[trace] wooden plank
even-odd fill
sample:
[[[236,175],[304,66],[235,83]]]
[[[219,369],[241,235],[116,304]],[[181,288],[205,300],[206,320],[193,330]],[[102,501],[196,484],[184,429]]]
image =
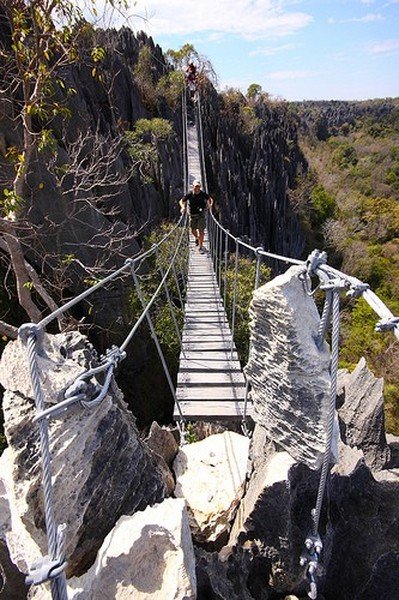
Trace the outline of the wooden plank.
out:
[[[225,342],[227,341],[231,342],[232,337],[230,333],[224,333],[220,331],[210,329],[208,330],[202,331],[199,339],[202,341],[215,341],[213,342],[221,341]],[[198,340],[198,335],[191,330],[184,330],[182,336],[182,341],[189,342],[194,340]]]
[[[186,359],[182,357],[180,360],[179,368],[179,372],[192,371],[202,371],[206,370],[208,372],[217,371],[226,372],[233,371],[237,371],[241,372],[241,366],[238,360],[220,360],[214,359],[210,360],[207,358],[203,360],[199,359]]]
[[[207,370],[205,371],[186,372],[182,371],[178,374],[177,382],[179,387],[187,385],[205,385],[203,386],[212,385],[245,385],[244,376],[241,371],[219,372],[211,372]]]
[[[188,420],[210,420],[239,419],[243,418],[244,410],[244,402],[227,402],[211,401],[206,403],[198,402],[181,401],[179,404],[183,414]],[[252,404],[248,402],[247,407],[247,415],[250,419],[253,413],[253,408]],[[178,408],[175,404],[174,413],[174,419],[177,420],[180,418]]]
[[[230,361],[228,360],[238,361],[238,356],[236,352],[234,352],[232,357],[230,352],[220,351],[208,351],[208,352],[200,350],[189,350],[185,352],[184,356],[179,355],[187,360],[218,360]]]
[[[245,396],[245,385],[239,385],[232,387],[224,387],[214,385],[216,386],[198,387],[195,386],[191,387],[185,386],[184,388],[178,387],[176,390],[176,397],[180,400],[200,401],[225,400],[243,400]]]
[[[213,351],[218,350],[222,350],[229,351],[231,348],[231,341],[225,340],[210,341],[201,339],[194,339],[190,341],[183,341],[182,344],[184,351],[191,350],[195,350],[196,348],[200,348],[204,350],[211,350]],[[234,349],[234,343],[233,345],[233,351]]]

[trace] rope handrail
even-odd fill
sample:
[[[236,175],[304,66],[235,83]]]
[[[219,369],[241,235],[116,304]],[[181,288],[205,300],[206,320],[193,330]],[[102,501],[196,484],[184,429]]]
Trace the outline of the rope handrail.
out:
[[[135,264],[137,262],[142,261],[147,258],[153,253],[167,240],[183,221],[183,215],[182,215],[174,226],[160,241],[155,244],[148,250],[126,260],[124,265],[98,282],[93,286],[85,290],[80,294],[73,298],[41,320],[37,325],[38,328],[43,329],[50,323],[68,310],[87,297],[110,282],[114,280],[125,272],[129,270],[132,262]]]
[[[276,259],[281,261],[285,263],[290,263],[298,265],[306,264],[306,261],[269,252],[262,249],[257,248],[245,242],[240,238],[238,236],[234,236],[230,231],[223,227],[220,223],[216,218],[212,210],[211,209],[210,214],[212,219],[215,223],[231,240],[240,245],[257,254],[257,252],[263,256]]]
[[[379,297],[376,293],[369,289],[369,286],[357,278],[353,276],[348,275],[341,271],[326,264],[321,264],[315,271],[315,275],[319,275],[318,270],[334,276],[347,283],[351,290],[347,295],[353,295],[362,296],[368,304],[380,318],[381,320],[376,326],[376,331],[392,330],[396,338],[399,339],[399,320]],[[290,263],[294,265],[306,265],[309,259],[305,260],[297,259],[269,252],[263,249],[255,247],[245,242],[225,228],[217,220],[211,209],[210,214],[213,223],[229,238],[235,243],[246,248],[256,254],[266,257],[275,259],[285,263]]]

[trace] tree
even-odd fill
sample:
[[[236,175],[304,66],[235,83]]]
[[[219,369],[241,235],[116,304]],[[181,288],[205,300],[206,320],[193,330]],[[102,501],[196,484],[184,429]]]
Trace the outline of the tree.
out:
[[[166,53],[166,57],[174,68],[178,70],[182,70],[191,62],[196,65],[197,73],[197,82],[199,86],[203,86],[207,80],[211,81],[214,85],[217,85],[217,76],[210,60],[206,57],[198,52],[192,44],[185,43],[179,50],[168,49]]]
[[[72,145],[65,142],[74,156],[71,160],[60,160],[54,128],[71,116],[67,101],[74,91],[68,84],[67,77],[70,67],[83,61],[80,52],[82,43],[93,31],[79,7],[71,0],[5,0],[0,8],[0,19],[7,34],[1,42],[0,51],[1,96],[12,123],[20,138],[19,142],[5,147],[5,156],[11,165],[13,174],[3,188],[0,210],[0,250],[8,256],[13,269],[18,300],[31,321],[36,322],[41,319],[43,304],[54,310],[56,304],[37,273],[26,257],[26,247],[30,237],[33,233],[27,218],[30,196],[28,179],[38,161],[44,163],[53,177],[54,185],[67,194],[64,187],[67,181],[80,182],[74,189],[74,198],[79,198],[79,211],[88,199],[88,193],[84,194],[84,186],[88,184],[87,176],[91,159],[86,154],[89,145],[102,153],[102,157],[91,177],[100,177],[95,183],[93,178],[90,187],[90,202],[93,206],[93,195],[104,200],[101,170],[105,169],[109,172],[121,151],[113,147],[116,152],[111,156],[104,140],[98,147],[98,132],[91,133],[86,139],[80,138]],[[98,66],[105,56],[105,50],[93,43],[88,60],[92,67],[92,76],[96,78]],[[109,189],[121,183],[121,178],[114,176],[104,195],[109,195]],[[0,321],[0,333],[10,336],[10,328]],[[97,17],[95,1],[91,0],[89,7],[93,19]],[[112,0],[111,5],[123,9],[125,2]]]
[[[253,84],[250,84],[247,90],[247,98],[251,100],[256,100],[262,93],[262,86],[256,83],[251,83]]]

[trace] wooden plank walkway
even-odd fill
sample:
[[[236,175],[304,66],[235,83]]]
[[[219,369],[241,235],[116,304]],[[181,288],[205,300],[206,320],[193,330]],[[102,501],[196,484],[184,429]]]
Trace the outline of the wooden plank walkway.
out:
[[[176,396],[183,414],[189,420],[211,420],[242,419],[245,393],[245,382],[218,287],[208,247],[207,236],[204,244],[207,251],[201,254],[195,246],[193,237],[190,233],[190,250],[185,312]],[[189,126],[188,131],[188,161],[189,183],[201,178],[197,131],[195,126]],[[174,418],[179,419],[180,414],[175,403]],[[250,416],[250,404],[248,404],[248,416]]]
[[[219,420],[242,419],[245,393],[245,382],[217,284],[209,251],[201,254],[190,239],[190,250],[187,295],[185,309],[185,319],[182,336],[182,346],[176,392],[176,396],[183,414],[189,420]],[[176,404],[174,410],[174,418],[179,420],[179,412]],[[250,416],[251,403],[248,403],[248,416]],[[207,249],[207,240],[204,245]]]

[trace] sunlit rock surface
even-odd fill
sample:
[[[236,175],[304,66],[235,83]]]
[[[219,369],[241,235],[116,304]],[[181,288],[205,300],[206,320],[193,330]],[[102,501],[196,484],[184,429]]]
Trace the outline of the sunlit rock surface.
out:
[[[233,516],[243,494],[246,476],[249,444],[248,438],[230,431],[226,431],[222,434],[217,434],[209,437],[202,441],[187,445],[181,448],[174,462],[173,467],[176,477],[175,496],[185,498],[188,507],[190,524],[194,537],[199,541],[214,542],[224,533],[228,531]]]
[[[196,600],[195,558],[185,503],[180,499],[168,499],[163,502],[131,516],[122,516],[105,539],[98,553],[96,561],[85,575],[68,580],[68,599],[73,600],[103,599],[124,600]],[[34,594],[34,600],[51,600],[48,585],[42,585]]]
[[[118,387],[113,383],[108,394],[98,407],[89,410],[76,405],[59,417],[49,420],[50,445],[54,491],[54,507],[56,523],[66,523],[66,555],[68,560],[67,575],[80,574],[92,563],[105,537],[122,514],[131,514],[163,499],[166,494],[165,482],[150,450],[139,438],[134,418],[127,408]],[[26,349],[20,341],[8,343],[3,353],[0,366],[0,380],[5,389],[3,404],[6,435],[9,447],[0,458],[1,468],[12,518],[11,531],[5,533],[11,556],[21,571],[27,572],[38,544],[42,555],[47,554],[47,543],[45,538],[38,428],[32,421],[35,415],[28,366]],[[47,405],[59,401],[68,385],[95,359],[93,352],[85,337],[75,332],[45,337],[44,345],[45,357],[39,359],[42,383]]]
[[[252,388],[251,396],[254,404],[254,419],[265,428],[268,437],[282,446],[296,461],[305,463],[312,468],[317,468],[320,464],[325,447],[327,415],[329,403],[330,383],[329,367],[330,355],[328,347],[324,342],[320,350],[315,343],[320,319],[314,300],[305,292],[300,276],[303,267],[295,266],[255,291],[250,309],[252,350],[245,370]]]

